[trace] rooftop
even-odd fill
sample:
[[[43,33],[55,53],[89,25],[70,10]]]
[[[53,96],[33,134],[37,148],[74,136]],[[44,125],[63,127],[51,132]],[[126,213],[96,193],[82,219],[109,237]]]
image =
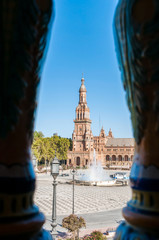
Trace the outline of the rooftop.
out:
[[[129,147],[127,146],[133,146],[134,148],[135,142],[134,138],[109,138],[106,144],[106,146],[125,146]]]

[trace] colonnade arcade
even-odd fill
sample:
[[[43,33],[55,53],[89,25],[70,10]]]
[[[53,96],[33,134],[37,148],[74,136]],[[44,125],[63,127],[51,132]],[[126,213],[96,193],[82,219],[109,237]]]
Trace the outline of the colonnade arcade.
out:
[[[122,166],[126,165],[125,166],[129,165],[130,168],[132,165],[134,155],[116,155],[112,154],[114,155],[106,155],[105,159],[106,161],[106,166]]]
[[[127,165],[131,166],[132,165],[133,157],[135,156],[131,155],[119,155],[109,154],[111,155],[107,155],[106,154],[104,163],[104,165],[102,160],[102,163],[103,167],[117,165],[117,166],[119,165],[120,166]],[[70,166],[81,166],[79,167],[87,166],[92,164],[93,163],[86,158],[85,159],[81,158],[80,154],[79,156],[74,157],[73,159],[69,159],[68,164]]]
[[[107,160],[105,161],[132,161],[133,159],[133,155],[106,155],[105,159]]]

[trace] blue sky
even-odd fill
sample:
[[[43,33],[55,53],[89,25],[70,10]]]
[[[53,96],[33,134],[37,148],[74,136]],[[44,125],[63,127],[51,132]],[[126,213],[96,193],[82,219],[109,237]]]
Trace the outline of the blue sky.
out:
[[[74,127],[73,120],[75,116],[75,109],[78,104],[78,93],[81,82],[82,72],[84,73],[85,83],[87,90],[87,102],[90,109],[90,114],[92,122],[92,131],[94,136],[99,135],[99,129],[103,126],[107,134],[111,127],[114,137],[132,137],[132,131],[130,117],[125,99],[125,93],[122,85],[116,57],[113,35],[113,18],[117,0],[55,0],[55,18],[52,27],[51,39],[41,81],[39,100],[36,122],[35,126],[35,130],[43,132],[45,136],[50,136],[56,132],[63,137],[71,137]]]

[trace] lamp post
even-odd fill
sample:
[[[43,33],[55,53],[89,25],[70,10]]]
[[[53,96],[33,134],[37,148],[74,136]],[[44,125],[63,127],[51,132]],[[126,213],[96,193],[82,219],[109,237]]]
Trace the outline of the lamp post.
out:
[[[77,172],[77,170],[73,168],[74,169],[70,169],[72,170],[70,171],[73,176],[73,187],[72,200],[72,214],[74,214],[74,177]]]
[[[55,155],[55,156],[51,163],[51,174],[53,178],[53,199],[52,214],[52,222],[51,224],[52,228],[52,232],[53,240],[57,239],[56,238],[57,233],[56,228],[57,225],[56,220],[56,188],[57,184],[56,179],[59,174],[59,161],[56,156],[56,152]]]

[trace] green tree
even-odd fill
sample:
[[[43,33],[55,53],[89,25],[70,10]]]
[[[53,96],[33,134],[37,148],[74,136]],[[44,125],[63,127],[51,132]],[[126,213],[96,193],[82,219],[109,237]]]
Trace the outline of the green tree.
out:
[[[41,159],[42,157],[42,151],[43,139],[41,138],[37,138],[33,140],[32,149],[33,154],[34,154],[37,160],[38,163]]]
[[[70,138],[68,138],[68,139],[70,143],[69,150],[72,151],[73,143],[72,139]]]
[[[67,153],[70,145],[70,141],[66,138],[59,138],[59,140],[57,146],[57,151],[59,156],[59,160],[63,160],[61,159],[66,160],[67,158]]]
[[[51,153],[51,145],[50,138],[44,138],[42,139],[41,150],[41,157],[43,157],[45,162],[45,166],[46,168],[47,159],[49,162],[52,156]]]
[[[54,158],[55,154],[55,150],[56,152],[57,157],[59,160],[63,160],[61,159],[66,160],[67,158],[67,154],[70,144],[69,140],[67,138],[63,138],[59,136],[55,135],[51,137],[51,145],[53,156]]]
[[[51,137],[50,140],[50,146],[51,148],[50,153],[53,159],[55,156],[55,150],[58,158],[59,157],[58,154],[58,148],[57,150],[58,146],[57,148],[58,144],[59,138],[57,135],[55,135]]]
[[[34,131],[34,139],[41,138],[45,137],[44,136],[42,132],[41,131],[37,132],[39,131]]]
[[[38,162],[42,160],[40,159],[44,159],[45,163],[45,167],[46,165],[46,161],[49,161],[55,157],[55,150],[56,152],[57,158],[60,160],[66,160],[67,158],[67,153],[69,149],[71,141],[70,140],[70,139],[59,137],[61,136],[54,135],[51,137],[47,137],[45,138],[42,132],[39,132],[35,131],[34,133],[34,137],[32,147],[32,151],[33,153],[36,157]]]

